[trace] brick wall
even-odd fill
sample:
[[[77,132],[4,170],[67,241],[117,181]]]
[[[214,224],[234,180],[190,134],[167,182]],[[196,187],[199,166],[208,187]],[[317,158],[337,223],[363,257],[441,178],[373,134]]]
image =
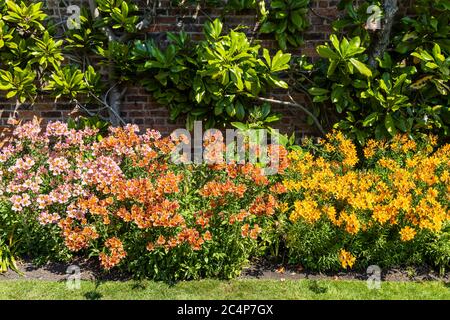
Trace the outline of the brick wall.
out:
[[[156,11],[157,15],[155,23],[148,28],[148,35],[160,41],[165,41],[165,32],[169,31],[176,32],[182,29],[191,34],[192,38],[197,40],[202,38],[202,24],[209,19],[220,16],[223,11],[218,8],[204,8],[196,14],[196,8],[182,9],[171,4],[171,0],[160,0]],[[144,128],[154,128],[167,135],[174,130],[184,126],[184,120],[180,119],[175,124],[169,121],[167,109],[163,106],[158,105],[150,95],[143,88],[135,87],[129,87],[122,105],[121,115],[125,121],[137,124]],[[330,19],[335,19],[338,13],[337,7],[338,0],[312,0],[313,12],[308,12],[311,25],[308,31],[304,35],[305,45],[291,53],[296,54],[305,54],[312,57],[316,56],[315,46],[327,40],[330,32]],[[42,96],[37,99],[34,105],[24,104],[18,111],[20,118],[28,119],[36,115],[48,120],[63,120],[69,117],[74,107],[69,101],[62,99],[55,102],[49,97]],[[306,123],[306,117],[300,110],[290,107],[282,107],[274,105],[273,110],[277,112],[281,112],[284,116],[283,120],[274,126],[285,132],[296,132],[297,136],[301,136],[315,133],[315,129]],[[225,26],[231,28],[241,24],[253,26],[256,22],[255,12],[248,10],[243,12],[227,14],[223,19]],[[7,119],[15,108],[15,101],[8,100],[0,95],[0,110],[1,114],[0,125],[6,125]],[[261,40],[263,46],[274,50],[278,49],[276,42],[268,36],[263,36]],[[400,0],[401,6],[410,9],[412,0]],[[305,103],[303,96],[299,95],[293,97],[300,103]],[[64,2],[70,4],[78,4],[84,0],[72,1],[65,0]],[[274,93],[273,97],[284,99],[283,95]],[[147,2],[143,0],[135,2]],[[65,12],[64,7],[60,11]]]

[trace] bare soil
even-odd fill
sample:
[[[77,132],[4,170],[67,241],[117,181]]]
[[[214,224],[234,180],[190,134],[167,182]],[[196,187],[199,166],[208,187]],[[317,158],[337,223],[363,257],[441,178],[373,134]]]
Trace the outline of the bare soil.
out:
[[[323,279],[332,280],[366,280],[372,275],[365,272],[357,272],[353,271],[341,272],[328,272],[326,273],[312,272],[305,270],[300,266],[284,265],[268,262],[270,261],[261,260],[253,263],[249,268],[244,269],[240,277],[241,278],[273,279],[278,280],[287,280],[304,279],[319,280]],[[381,280],[386,281],[443,281],[450,284],[450,272],[445,273],[442,277],[438,272],[427,266],[422,267],[392,268],[385,270],[381,270]]]
[[[0,275],[0,281],[4,281],[22,279],[56,281],[65,281],[74,271],[70,272],[69,266],[79,266],[81,280],[103,281],[106,280],[123,281],[130,280],[132,275],[122,273],[115,271],[106,273],[101,269],[97,260],[83,260],[79,259],[69,263],[48,263],[42,266],[36,266],[32,261],[26,260],[19,261],[18,265],[21,275],[11,270]],[[332,273],[321,273],[309,272],[298,266],[281,265],[264,260],[255,261],[247,268],[245,268],[239,278],[242,279],[257,279],[290,280],[305,279],[318,280],[322,279],[335,280],[367,280],[370,275],[366,273],[353,271]],[[450,271],[441,277],[438,272],[426,266],[421,267],[393,268],[386,270],[382,270],[381,275],[382,280],[387,281],[443,281],[450,284]]]

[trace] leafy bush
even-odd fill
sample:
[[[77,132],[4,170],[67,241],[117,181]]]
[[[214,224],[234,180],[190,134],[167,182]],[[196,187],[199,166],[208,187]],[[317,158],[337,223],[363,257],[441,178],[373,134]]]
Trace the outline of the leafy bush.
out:
[[[169,106],[171,119],[175,119],[181,114],[187,114],[187,127],[191,130],[194,120],[204,120],[207,128],[235,120],[243,121],[248,114],[247,106],[257,103],[257,98],[264,93],[273,88],[287,88],[287,84],[277,76],[280,72],[289,68],[290,54],[283,54],[280,50],[271,58],[267,49],[263,50],[261,59],[261,51],[259,45],[252,44],[245,34],[232,29],[229,34],[222,35],[223,24],[217,19],[212,22],[207,22],[204,27],[205,40],[198,43],[191,42],[189,36],[183,32],[178,35],[167,34],[171,42],[163,51],[151,40],[144,42],[138,40],[132,53],[132,59],[137,66],[139,73],[140,83],[146,88],[151,91],[159,103]]]
[[[0,273],[6,272],[9,268],[15,271],[18,271],[17,265],[15,260],[16,258],[16,253],[15,251],[17,243],[15,237],[15,226],[13,222],[14,220],[8,215],[8,211],[4,203],[0,203],[0,262]]]
[[[436,137],[430,136],[421,140],[412,140],[403,135],[396,135],[390,142],[369,140],[363,151],[364,159],[359,160],[355,145],[340,132],[335,132],[317,145],[307,140],[304,151],[293,151],[289,156],[292,162],[282,181],[288,192],[284,202],[279,205],[286,207],[292,224],[288,226],[287,236],[288,255],[292,263],[300,263],[309,269],[323,271],[352,267],[361,268],[374,264],[384,267],[427,263],[437,265],[443,268],[448,267],[448,251],[445,244],[446,237],[443,233],[450,221],[450,200],[448,195],[450,190],[450,145],[436,147]]]
[[[63,94],[72,98],[81,93],[86,94],[92,86],[98,84],[99,77],[91,66],[85,75],[81,70],[75,70],[72,65],[61,66],[64,60],[63,49],[64,40],[55,40],[52,34],[54,30],[48,23],[48,18],[42,9],[43,2],[31,3],[22,1],[18,2],[8,0],[0,2],[0,59],[1,63],[0,74],[0,91],[6,91],[6,98],[16,98],[21,104],[27,100],[33,102],[38,94],[49,93],[58,98]]]
[[[427,247],[426,253],[429,258],[439,269],[440,274],[444,276],[446,269],[450,264],[450,224],[447,223],[440,234],[430,243]]]
[[[309,21],[307,17],[308,9],[310,2],[309,0],[278,0],[274,1],[270,1],[270,5],[268,10],[260,10],[262,15],[260,33],[274,33],[279,46],[283,50],[287,50],[288,46],[296,48],[303,44],[302,32],[306,30],[309,26]]]
[[[365,28],[368,17],[367,9],[370,4],[377,4],[377,1],[366,1],[358,7],[351,1],[341,1],[341,7],[346,9],[347,16],[333,23],[336,33],[330,37],[331,44],[317,46],[317,52],[322,58],[311,71],[305,72],[313,79],[314,85],[308,85],[300,76],[300,82],[307,86],[316,106],[323,104],[332,105],[340,116],[334,127],[344,131],[363,145],[371,138],[381,139],[392,138],[398,133],[405,133],[415,136],[431,133],[438,134],[442,137],[448,137],[450,120],[449,98],[450,52],[447,47],[449,34],[448,21],[449,8],[445,1],[417,1],[417,16],[404,18],[399,26],[395,26],[386,50],[380,56],[374,56],[374,49],[378,35]]]

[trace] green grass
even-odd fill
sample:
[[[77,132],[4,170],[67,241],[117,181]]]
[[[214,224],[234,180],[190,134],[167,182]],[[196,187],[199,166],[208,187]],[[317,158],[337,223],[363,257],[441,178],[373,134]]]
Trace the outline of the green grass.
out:
[[[0,299],[131,299],[135,300],[144,299],[198,299],[202,300],[219,299],[265,299],[379,299],[450,299],[450,285],[442,282],[382,282],[380,289],[369,290],[365,281],[321,280],[287,280],[283,282],[275,280],[235,280],[229,281],[209,280],[181,282],[171,286],[164,283],[147,281],[141,282],[130,281],[124,282],[104,282],[98,283],[87,281],[82,281],[80,290],[68,290],[65,282],[17,280],[0,281]]]

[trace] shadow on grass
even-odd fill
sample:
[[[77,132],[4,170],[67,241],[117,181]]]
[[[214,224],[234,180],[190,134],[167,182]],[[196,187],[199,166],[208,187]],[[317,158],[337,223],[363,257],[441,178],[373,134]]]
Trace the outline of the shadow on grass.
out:
[[[143,282],[145,281],[140,280],[136,280],[132,285],[132,289],[135,290],[145,290],[147,287],[145,283]]]
[[[323,286],[322,286],[315,280],[311,280],[309,284],[308,285],[308,289],[311,291],[316,294],[323,294],[327,292],[327,288]]]
[[[86,292],[84,295],[84,297],[88,300],[101,300],[101,299],[103,296],[98,290],[99,287],[103,281],[104,280],[96,280],[95,282],[95,286],[94,290]]]

